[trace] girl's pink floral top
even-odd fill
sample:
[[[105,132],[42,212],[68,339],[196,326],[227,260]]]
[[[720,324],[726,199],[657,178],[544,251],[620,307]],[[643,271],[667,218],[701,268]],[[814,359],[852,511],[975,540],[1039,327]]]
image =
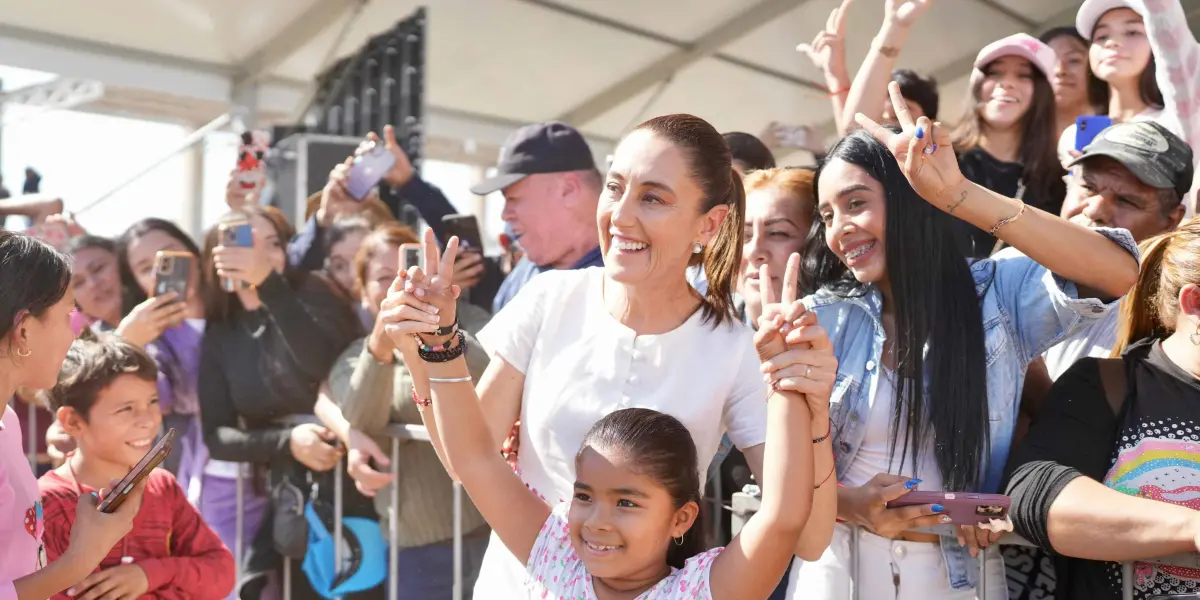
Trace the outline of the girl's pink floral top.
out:
[[[547,600],[597,600],[591,577],[571,542],[566,517],[570,502],[565,502],[556,506],[542,528],[531,552],[527,566],[526,588],[530,599]],[[687,560],[683,569],[675,569],[655,586],[638,596],[636,600],[711,600],[710,585],[711,566],[723,548],[715,548]]]

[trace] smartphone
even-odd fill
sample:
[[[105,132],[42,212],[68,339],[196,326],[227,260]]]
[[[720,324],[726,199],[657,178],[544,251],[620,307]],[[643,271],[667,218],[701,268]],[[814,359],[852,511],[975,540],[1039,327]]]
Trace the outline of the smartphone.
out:
[[[964,525],[974,525],[986,523],[993,519],[1005,520],[1007,517],[1011,502],[1009,496],[994,494],[913,491],[886,503],[888,509],[918,505],[941,504],[945,509],[944,514],[950,516],[953,524]]]
[[[237,219],[221,223],[218,225],[220,245],[228,247],[253,247],[253,234],[251,226],[247,220]],[[238,282],[229,278],[222,278],[221,285],[223,290],[227,292],[233,292],[237,290]],[[242,288],[250,287],[243,283]]]
[[[156,254],[155,265],[155,277],[154,296],[161,296],[174,291],[179,301],[186,301],[193,257],[190,253],[177,251],[160,251]]]
[[[468,248],[480,252],[484,250],[478,220],[474,215],[464,214],[452,214],[444,216],[442,220],[447,232],[447,242],[450,236],[458,236],[461,248]]]
[[[1098,134],[1109,127],[1113,124],[1111,117],[1103,115],[1095,116],[1082,116],[1077,118],[1076,123],[1075,150],[1082,151],[1085,147],[1091,143]]]
[[[422,245],[414,243],[407,243],[400,246],[402,264],[401,268],[406,271],[413,266],[424,268],[423,257],[424,257]]]
[[[366,198],[370,191],[381,181],[384,176],[394,165],[396,160],[395,156],[383,146],[377,144],[371,149],[355,158],[348,174],[345,186],[348,193],[355,199],[360,201]]]
[[[255,188],[259,183],[260,173],[263,168],[263,161],[268,144],[266,132],[246,131],[241,134],[241,142],[238,152],[238,159],[236,173],[236,178],[241,188],[249,190]]]
[[[136,485],[150,475],[153,469],[163,462],[170,452],[178,432],[172,427],[129,472],[114,489],[109,492],[101,501],[98,508],[99,512],[112,513],[119,508]]]

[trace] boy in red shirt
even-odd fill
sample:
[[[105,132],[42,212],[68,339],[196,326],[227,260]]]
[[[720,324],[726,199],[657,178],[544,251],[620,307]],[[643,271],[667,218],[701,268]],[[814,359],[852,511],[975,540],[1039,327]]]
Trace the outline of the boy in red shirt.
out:
[[[57,385],[47,394],[51,409],[78,447],[60,467],[44,475],[39,481],[45,518],[44,541],[47,558],[52,561],[67,550],[78,498],[82,493],[96,491],[125,476],[153,445],[162,421],[156,386],[157,370],[155,362],[144,351],[113,336],[103,336],[98,340],[76,340],[67,354]],[[112,549],[97,571],[56,598],[131,600],[137,598],[217,600],[227,597],[235,585],[234,557],[189,503],[173,475],[162,469],[155,469],[148,478],[143,501],[130,533]]]

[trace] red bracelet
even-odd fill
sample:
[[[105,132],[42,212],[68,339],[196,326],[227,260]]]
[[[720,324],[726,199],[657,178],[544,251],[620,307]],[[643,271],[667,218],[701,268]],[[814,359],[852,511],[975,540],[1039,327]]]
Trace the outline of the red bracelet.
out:
[[[414,388],[412,394],[412,399],[414,403],[420,408],[426,407],[430,406],[432,402],[430,398],[421,399]]]
[[[813,489],[818,489],[822,487],[834,474],[836,470],[836,466],[832,467],[830,473],[818,484]]]

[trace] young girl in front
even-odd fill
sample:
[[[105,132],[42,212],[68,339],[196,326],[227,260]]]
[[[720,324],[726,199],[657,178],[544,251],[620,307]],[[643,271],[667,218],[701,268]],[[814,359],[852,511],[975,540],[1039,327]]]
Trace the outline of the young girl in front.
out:
[[[414,399],[439,431],[443,456],[506,547],[526,565],[526,590],[529,598],[614,599],[659,600],[681,598],[747,599],[766,598],[784,573],[810,513],[814,488],[814,442],[810,435],[812,413],[825,414],[836,369],[829,339],[795,299],[799,256],[789,262],[784,304],[772,304],[761,321],[755,341],[761,359],[769,359],[799,345],[810,356],[804,393],[776,392],[766,399],[769,405],[763,505],[727,549],[706,550],[700,514],[699,459],[689,431],[675,418],[648,408],[625,408],[606,415],[588,431],[574,461],[575,478],[573,499],[553,507],[522,484],[495,449],[467,371],[462,333],[455,331],[455,287],[451,285],[457,240],[452,237],[441,260],[430,236],[425,237],[427,276],[417,267],[398,277],[382,307],[389,334],[405,354],[415,381],[429,382],[432,397],[417,384]]]

